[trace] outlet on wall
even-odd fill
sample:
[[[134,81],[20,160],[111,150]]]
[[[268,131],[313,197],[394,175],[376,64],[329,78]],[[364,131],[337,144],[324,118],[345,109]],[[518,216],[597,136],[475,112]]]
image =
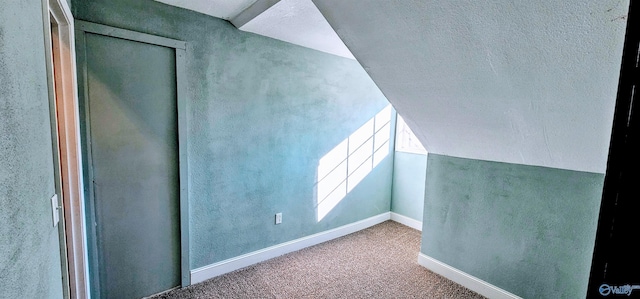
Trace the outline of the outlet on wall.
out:
[[[275,224],[281,224],[282,222],[282,213],[276,213],[275,216]]]

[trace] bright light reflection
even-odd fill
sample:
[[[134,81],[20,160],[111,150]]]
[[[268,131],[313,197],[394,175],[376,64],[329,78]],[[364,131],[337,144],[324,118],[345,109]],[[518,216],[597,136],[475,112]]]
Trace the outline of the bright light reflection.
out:
[[[373,118],[368,121],[347,138],[321,158],[318,165],[317,200],[317,220],[320,221],[350,192],[389,154],[391,108],[389,104]]]

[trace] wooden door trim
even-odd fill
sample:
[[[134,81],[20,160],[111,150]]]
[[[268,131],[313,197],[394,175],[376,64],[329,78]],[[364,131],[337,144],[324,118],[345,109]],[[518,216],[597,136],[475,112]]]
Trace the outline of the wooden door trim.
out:
[[[58,123],[53,127],[57,132],[58,138],[57,142],[59,155],[58,160],[60,169],[58,176],[61,191],[62,221],[66,243],[60,246],[66,250],[66,269],[68,276],[68,285],[65,281],[65,296],[72,298],[88,298],[88,276],[85,226],[85,217],[83,189],[81,153],[78,104],[74,28],[74,20],[68,3],[64,0],[43,0],[43,19],[45,43],[46,63],[49,91],[53,108],[52,123]],[[55,23],[57,27],[56,35],[52,35],[51,23]]]

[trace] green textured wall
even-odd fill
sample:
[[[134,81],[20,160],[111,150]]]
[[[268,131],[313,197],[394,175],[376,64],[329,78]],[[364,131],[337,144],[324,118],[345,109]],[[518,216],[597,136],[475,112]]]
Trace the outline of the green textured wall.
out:
[[[398,214],[423,222],[423,216],[425,189],[425,182],[427,163],[427,155],[404,152],[395,152],[394,157],[394,167],[392,193],[391,211]]]
[[[322,221],[316,222],[315,201],[316,170],[319,159],[389,103],[357,62],[238,30],[226,21],[151,1],[96,1],[73,1],[74,16],[78,19],[187,41],[188,133],[191,267],[196,268],[270,246],[333,228],[389,211],[391,193],[392,155],[388,157]],[[273,224],[275,212],[283,212],[283,223],[277,226]]]
[[[524,298],[585,298],[604,176],[600,174],[458,158],[429,154],[428,159],[422,245],[421,252],[451,266]]]
[[[0,0],[0,298],[62,298],[62,287],[57,229],[52,226],[50,198],[54,192],[48,96],[46,74],[41,1],[37,0],[12,1]]]

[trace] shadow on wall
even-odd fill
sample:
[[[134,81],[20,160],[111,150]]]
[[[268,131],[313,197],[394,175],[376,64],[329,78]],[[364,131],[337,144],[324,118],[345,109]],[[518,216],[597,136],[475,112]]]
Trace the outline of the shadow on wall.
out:
[[[316,195],[316,209],[317,221],[319,222],[349,193],[389,154],[392,105],[388,105],[367,122],[320,159],[317,172]]]

